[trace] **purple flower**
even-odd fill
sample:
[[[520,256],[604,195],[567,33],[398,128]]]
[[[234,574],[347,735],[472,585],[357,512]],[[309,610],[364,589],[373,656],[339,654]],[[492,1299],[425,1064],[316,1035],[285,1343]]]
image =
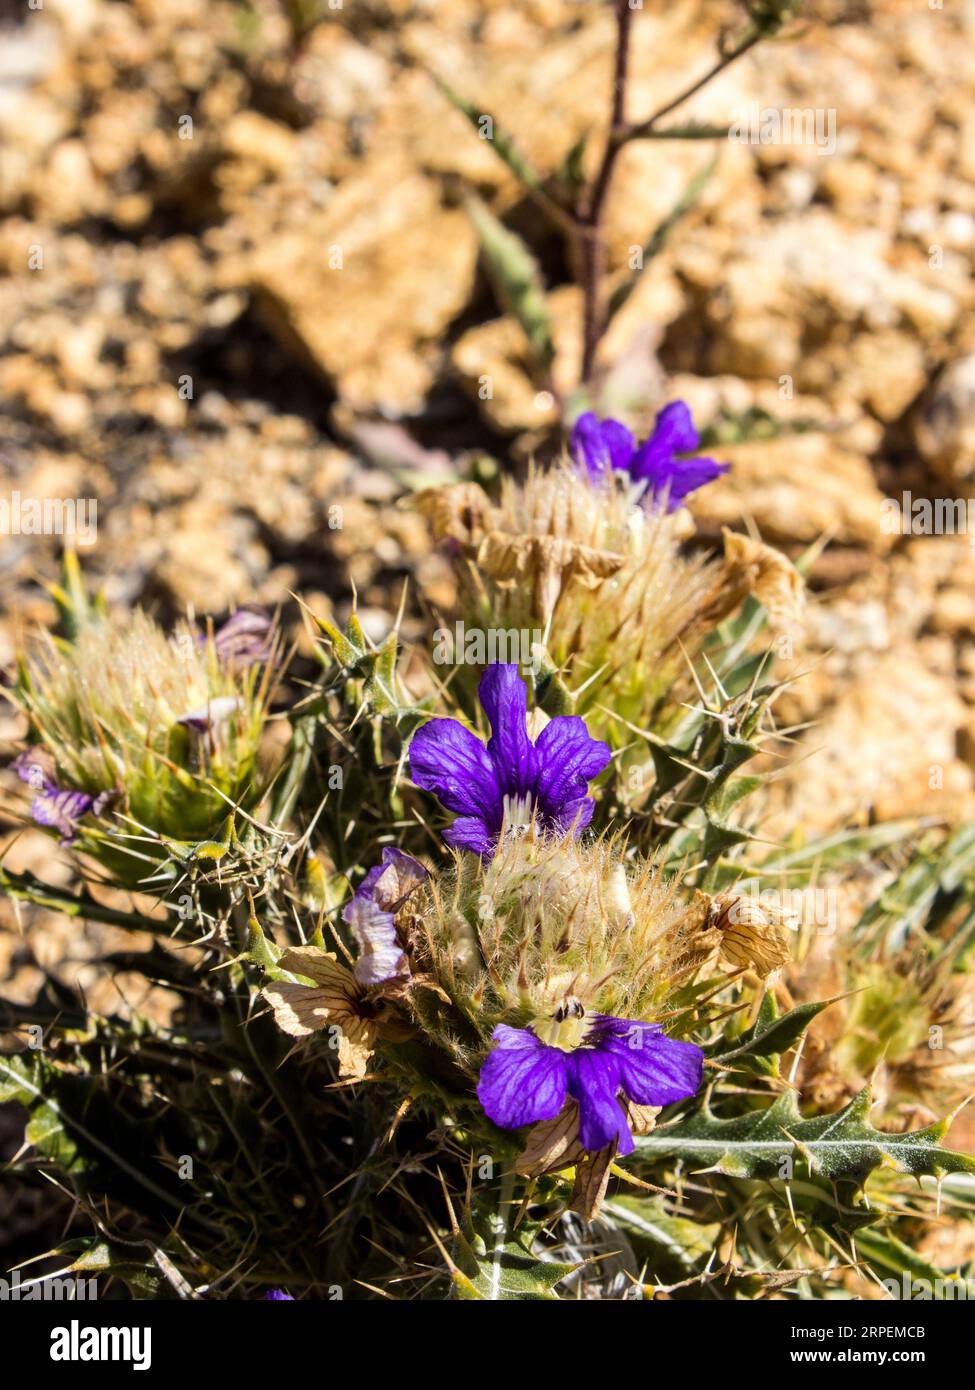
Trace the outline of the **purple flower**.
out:
[[[11,764],[19,778],[35,792],[30,814],[37,825],[58,830],[62,845],[71,844],[78,836],[77,822],[87,813],[100,814],[111,797],[112,793],[103,793],[97,797],[80,791],[60,787],[56,780],[56,767],[53,757],[46,749],[37,746],[24,749]]]
[[[263,1296],[262,1301],[295,1301],[291,1295],[280,1289],[269,1289]]]
[[[664,502],[668,513],[682,505],[689,494],[727,471],[729,466],[705,457],[676,457],[691,454],[700,446],[700,436],[693,423],[689,409],[684,402],[678,401],[664,407],[657,416],[653,432],[640,446],[625,426],[611,418],[600,421],[591,411],[578,417],[573,429],[570,446],[573,457],[594,481],[606,478],[615,470],[627,473],[634,484],[644,484],[646,497]]]
[[[493,850],[504,825],[528,824],[533,813],[542,830],[560,837],[570,832],[578,835],[591,819],[595,802],[587,794],[588,782],[605,768],[612,754],[608,745],[592,738],[579,716],[559,716],[550,720],[533,744],[527,731],[527,688],[515,665],[495,664],[486,669],[479,686],[479,699],[490,720],[493,733],[486,746],[456,719],[434,719],[417,731],[410,746],[410,775],[415,784],[435,794],[445,808],[458,814],[443,836],[449,845],[487,855]]]
[[[360,953],[353,970],[356,979],[364,986],[374,986],[409,974],[409,964],[396,929],[395,916],[422,881],[428,877],[428,871],[411,856],[393,846],[383,850],[381,863],[370,870],[343,911],[343,920],[352,928]]]
[[[269,660],[273,647],[273,623],[270,615],[262,610],[241,608],[237,610],[230,618],[214,631],[212,640],[216,655],[221,664],[227,666],[246,667]],[[201,633],[200,640],[204,644],[207,639]]]
[[[635,1145],[619,1098],[621,1094],[635,1104],[663,1106],[695,1094],[702,1082],[704,1053],[696,1045],[667,1038],[659,1026],[597,1014],[579,1046],[570,1051],[542,1043],[532,1030],[499,1025],[492,1034],[495,1045],[482,1066],[476,1094],[486,1114],[499,1127],[510,1129],[557,1117],[569,1096],[577,1102],[579,1111],[579,1139],[584,1149],[595,1152],[613,1143],[621,1154],[631,1153]]]

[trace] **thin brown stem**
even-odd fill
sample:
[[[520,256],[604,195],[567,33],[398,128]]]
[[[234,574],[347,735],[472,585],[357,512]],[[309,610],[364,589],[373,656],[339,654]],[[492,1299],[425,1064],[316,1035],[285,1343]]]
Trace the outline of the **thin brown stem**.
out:
[[[767,29],[754,24],[748,28],[735,46],[721,56],[704,75],[646,119],[626,127],[624,133],[624,141],[650,136],[659,122],[687,101],[735,61],[746,53],[766,36]]]
[[[618,156],[627,143],[638,138],[665,138],[668,132],[655,130],[658,124],[768,35],[768,27],[758,24],[751,25],[733,47],[722,54],[706,73],[644,120],[632,124],[626,120],[626,94],[629,65],[631,29],[633,13],[628,0],[616,0],[617,38],[612,113],[605,149],[588,197],[580,201],[575,225],[583,296],[583,338],[582,383],[587,384],[593,375],[597,350],[607,324],[607,306],[602,292],[607,256],[604,220],[606,205]],[[672,138],[688,138],[683,132],[675,130]]]
[[[629,55],[633,13],[628,0],[616,0],[617,36],[611,120],[603,156],[585,207],[581,209],[579,219],[580,250],[584,304],[584,321],[582,379],[586,383],[592,375],[596,352],[605,324],[605,310],[602,298],[602,284],[605,272],[606,246],[603,217],[616,161],[626,137],[626,92],[629,69]]]

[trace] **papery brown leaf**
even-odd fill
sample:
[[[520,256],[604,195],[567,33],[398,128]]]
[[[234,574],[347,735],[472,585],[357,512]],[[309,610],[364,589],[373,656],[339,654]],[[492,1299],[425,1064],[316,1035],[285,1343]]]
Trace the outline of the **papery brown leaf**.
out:
[[[634,1136],[642,1136],[651,1132],[655,1126],[656,1118],[659,1114],[662,1107],[650,1105],[639,1105],[626,1099],[623,1104],[628,1120],[630,1129]]]
[[[576,1171],[570,1208],[588,1221],[597,1214],[604,1198],[611,1166],[616,1156],[616,1146],[611,1145],[594,1154],[583,1149],[578,1136],[578,1104],[570,1099],[556,1118],[533,1125],[528,1135],[524,1148],[516,1161],[516,1170],[525,1177],[537,1177],[575,1167]],[[660,1107],[639,1105],[620,1097],[631,1132],[639,1137],[653,1130]]]
[[[412,504],[429,520],[435,540],[453,539],[467,546],[477,546],[484,533],[487,519],[493,510],[489,499],[480,486],[474,483],[459,483],[438,487],[425,489],[416,494]]]
[[[503,586],[532,581],[535,612],[542,621],[547,623],[562,592],[573,581],[588,589],[594,589],[623,566],[624,557],[617,553],[598,549],[553,536],[512,535],[499,531],[490,531],[482,540],[477,553],[477,564]]]
[[[569,1100],[555,1119],[535,1123],[529,1131],[524,1148],[516,1161],[516,1170],[525,1177],[535,1177],[562,1170],[577,1163],[584,1153],[578,1138],[578,1107],[575,1101]]]
[[[338,962],[335,955],[315,947],[288,948],[279,959],[278,968],[314,979],[314,985],[277,981],[263,989],[263,995],[274,1011],[276,1023],[289,1036],[304,1038],[327,1027],[338,1029],[339,1074],[344,1077],[364,1076],[377,1036],[376,1018],[363,1014],[363,992],[350,972]]]
[[[610,1145],[594,1154],[586,1153],[576,1166],[575,1182],[569,1208],[588,1223],[598,1215],[605,1197],[611,1166],[615,1157],[615,1147]]]
[[[778,550],[758,540],[723,528],[725,562],[729,570],[743,579],[750,594],[766,608],[771,627],[780,631],[794,631],[800,626],[805,599],[805,591],[802,577],[788,558]]]

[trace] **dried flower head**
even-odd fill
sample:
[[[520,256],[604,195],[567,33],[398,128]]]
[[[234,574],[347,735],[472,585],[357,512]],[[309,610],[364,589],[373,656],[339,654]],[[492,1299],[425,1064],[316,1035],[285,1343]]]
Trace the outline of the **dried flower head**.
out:
[[[476,528],[467,528],[456,513],[452,524],[446,515],[463,501],[451,490],[443,503],[439,534],[452,536],[459,560],[460,616],[469,628],[538,632],[551,664],[574,694],[576,712],[591,718],[593,730],[621,746],[628,738],[625,722],[654,728],[694,692],[688,664],[716,624],[740,602],[746,591],[739,577],[732,583],[729,567],[685,552],[682,541],[690,524],[686,513],[635,506],[631,488],[608,486],[575,467],[559,464],[545,470],[532,468],[524,482],[503,477],[499,505],[491,506],[483,495]],[[431,515],[434,500],[428,497],[423,509]],[[462,509],[471,517],[469,498]]]
[[[718,894],[710,904],[706,926],[720,931],[720,951],[731,964],[741,969],[753,970],[763,978],[773,975],[788,962],[790,955],[782,929],[786,925],[796,926],[793,916],[757,898],[732,891]]]
[[[45,634],[25,661],[20,681],[10,696],[25,710],[37,743],[30,755],[35,765],[41,748],[46,756],[45,799],[34,811],[42,823],[54,824],[62,833],[82,821],[87,849],[94,843],[87,821],[103,810],[109,797],[131,823],[162,839],[204,840],[228,817],[229,803],[252,804],[258,795],[257,754],[266,718],[273,665],[243,661],[239,645],[221,654],[214,634],[201,642],[198,632],[183,625],[173,637],[140,610],[121,619],[96,618],[81,625],[74,642],[59,642]],[[66,823],[42,820],[60,791],[88,797],[89,805],[59,803]]]

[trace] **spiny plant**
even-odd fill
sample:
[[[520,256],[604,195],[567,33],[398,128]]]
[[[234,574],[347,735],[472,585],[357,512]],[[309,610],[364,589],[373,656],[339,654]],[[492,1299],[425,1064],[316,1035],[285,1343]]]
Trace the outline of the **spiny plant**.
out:
[[[9,693],[53,754],[57,784],[41,796],[86,796],[65,836],[33,799],[34,818],[62,839],[92,886],[75,894],[4,867],[1,884],[14,899],[151,935],[151,947],[105,954],[103,968],[140,973],[175,1001],[166,1019],[96,1015],[51,977],[30,1010],[5,1006],[6,1023],[23,1044],[2,1059],[2,1095],[29,1111],[27,1171],[54,1173],[73,1190],[90,1230],[56,1252],[64,1267],[115,1274],[138,1296],[257,1297],[276,1287],[296,1296],[623,1297],[825,1296],[882,1277],[931,1214],[906,1199],[894,1173],[942,1185],[975,1170],[975,1160],[943,1148],[943,1121],[906,1131],[875,1126],[869,1088],[821,1106],[815,1075],[797,1097],[807,1035],[833,1013],[849,1022],[829,1043],[830,1064],[861,1083],[862,1017],[848,999],[794,998],[781,974],[800,952],[766,885],[803,882],[824,863],[863,860],[863,840],[759,855],[746,812],[759,777],[743,770],[768,735],[771,676],[755,605],[735,591],[697,649],[696,690],[669,737],[643,732],[654,773],[650,798],[633,808],[624,751],[593,735],[588,718],[552,705],[552,667],[495,663],[484,668],[472,708],[459,665],[445,675],[430,646],[402,654],[397,627],[377,649],[353,615],[345,629],[317,621],[321,674],[303,689],[276,668],[283,709],[260,705],[263,724],[287,718],[291,739],[264,776],[211,803],[207,763],[181,768],[208,807],[228,804],[223,840],[174,837],[165,798],[141,801],[139,834],[158,847],[137,908],[105,885],[133,886],[105,854],[143,784],[145,761],[118,757],[116,799],[99,805],[83,758],[73,758],[51,731],[92,729],[95,747],[112,727],[74,672],[93,622],[100,652],[148,618],[116,620],[77,598],[66,606],[65,637],[46,644],[45,700],[16,685]],[[181,721],[185,656],[153,627],[154,688],[181,692],[138,725],[143,747],[172,749],[171,727]],[[224,627],[207,627],[190,669],[270,693],[270,650],[241,652],[232,670],[213,659]],[[916,895],[931,907],[952,891],[952,923],[969,920],[962,841],[949,869],[921,871]],[[897,948],[898,931],[868,911],[856,934],[866,943],[883,929]],[[962,965],[966,936],[950,933],[949,959]],[[596,487],[591,507],[618,508],[614,492]]]
[[[563,456],[503,482],[496,497],[468,482],[422,492],[416,500],[457,568],[457,620],[479,637],[527,630],[528,650],[497,656],[438,651],[438,633],[404,651],[399,620],[378,647],[353,613],[344,629],[306,611],[320,668],[312,675],[285,658],[269,620],[250,612],[166,634],[147,614],[113,615],[88,597],[72,559],[58,595],[61,627],[26,654],[9,695],[25,719],[10,808],[60,839],[78,880],[68,889],[2,864],[0,886],[16,903],[135,933],[132,950],[103,947],[97,965],[164,993],[166,1008],[95,1010],[51,973],[29,1007],[0,1004],[10,1043],[0,1058],[0,1097],[27,1111],[24,1175],[68,1188],[78,1208],[73,1233],[49,1254],[65,1269],[118,1278],[135,1297],[258,1298],[275,1289],[299,1298],[821,1298],[860,1295],[888,1277],[936,1272],[919,1249],[938,1207],[968,1222],[975,1159],[944,1147],[947,1119],[898,1113],[898,1099],[929,1084],[919,1060],[924,1026],[936,1013],[952,1063],[939,1079],[950,1109],[967,1079],[969,940],[975,915],[969,829],[916,844],[917,826],[876,827],[770,848],[757,835],[755,755],[775,740],[776,633],[800,621],[802,581],[788,560],[750,536],[727,534],[720,559],[692,552],[684,499],[724,470],[705,456],[686,405],[672,401],[641,444],[622,423],[582,410]],[[620,0],[613,118],[590,178],[582,147],[551,178],[537,175],[498,126],[493,148],[573,242],[585,307],[579,406],[596,404],[596,349],[632,281],[608,282],[604,210],[619,152],[629,140],[726,134],[666,123],[700,80],[642,121],[628,117],[626,76],[634,10]],[[784,896],[876,872],[885,854],[903,856],[898,882],[831,942],[851,952],[824,990],[815,989],[809,922],[783,908]],[[538,271],[524,243],[472,202],[489,267],[549,386],[553,342]],[[793,6],[759,4],[708,77],[781,30]],[[910,1006],[897,1018],[890,979],[906,981]],[[961,1262],[937,1274],[969,1279]]]

